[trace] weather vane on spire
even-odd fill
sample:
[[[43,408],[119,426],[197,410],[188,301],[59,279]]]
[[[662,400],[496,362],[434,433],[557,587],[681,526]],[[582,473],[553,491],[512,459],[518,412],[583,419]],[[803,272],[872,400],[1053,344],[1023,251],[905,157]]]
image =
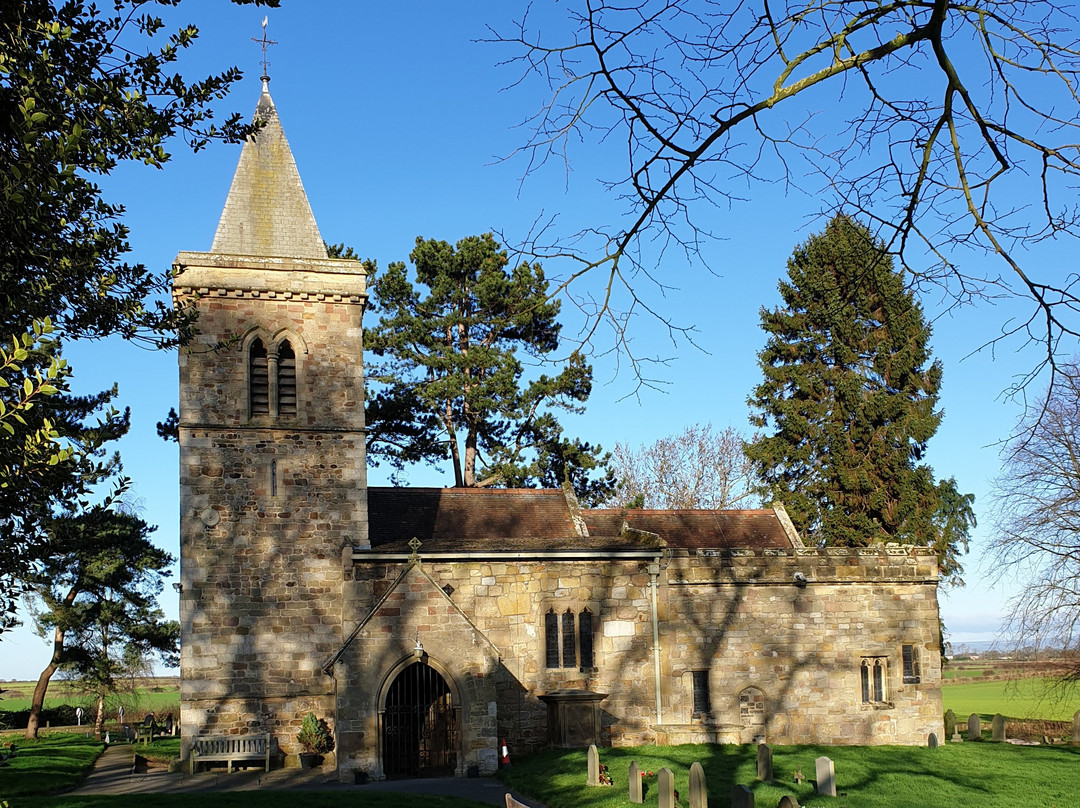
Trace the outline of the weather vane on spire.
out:
[[[267,58],[267,51],[269,46],[278,44],[276,41],[268,39],[266,31],[269,17],[265,16],[262,22],[262,35],[261,39],[252,37],[252,41],[261,44],[263,57],[262,61],[263,67],[263,74],[260,78],[265,82],[269,82],[268,68],[270,63]]]

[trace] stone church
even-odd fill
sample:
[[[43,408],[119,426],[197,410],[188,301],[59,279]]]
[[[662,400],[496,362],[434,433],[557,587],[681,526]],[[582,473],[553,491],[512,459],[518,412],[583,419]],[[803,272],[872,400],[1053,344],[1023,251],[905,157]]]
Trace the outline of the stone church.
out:
[[[294,764],[299,724],[309,710],[328,722],[337,745],[325,763],[343,779],[489,773],[497,767],[501,738],[514,756],[551,745],[721,743],[919,744],[943,728],[936,555],[927,548],[887,545],[861,549],[806,548],[783,510],[669,511],[585,510],[564,490],[484,490],[368,487],[366,476],[362,320],[366,299],[364,269],[356,260],[329,259],[265,81],[255,114],[267,125],[244,146],[210,252],[179,252],[174,285],[175,305],[197,309],[199,337],[180,354],[182,710],[185,756],[194,737],[269,732],[279,759]]]

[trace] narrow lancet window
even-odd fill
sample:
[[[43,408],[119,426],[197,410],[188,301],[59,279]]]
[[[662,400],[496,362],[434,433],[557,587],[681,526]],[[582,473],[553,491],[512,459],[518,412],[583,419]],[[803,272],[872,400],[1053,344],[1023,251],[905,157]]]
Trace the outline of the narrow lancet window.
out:
[[[249,403],[251,415],[269,415],[269,385],[267,351],[261,340],[256,339],[251,345],[249,351]]]
[[[559,627],[559,621],[558,617],[553,608],[546,613],[544,622],[545,630],[546,662],[546,668],[558,668],[560,664]]]
[[[576,645],[575,616],[572,610],[568,609],[562,616],[562,666],[566,668],[571,668],[576,667]]]
[[[584,608],[579,616],[579,627],[580,641],[579,645],[580,657],[580,665],[582,669],[585,669],[594,667],[593,651],[593,616],[589,608]]]
[[[288,341],[283,341],[278,348],[278,415],[295,415],[297,411],[297,394],[296,361],[295,353]]]

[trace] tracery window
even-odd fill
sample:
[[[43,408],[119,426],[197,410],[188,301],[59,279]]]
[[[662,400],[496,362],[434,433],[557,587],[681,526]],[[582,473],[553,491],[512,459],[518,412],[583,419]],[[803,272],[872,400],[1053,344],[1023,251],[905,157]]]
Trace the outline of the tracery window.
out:
[[[594,667],[593,614],[586,606],[577,614],[570,608],[559,614],[552,606],[544,617],[545,664],[547,668],[575,668],[588,669]]]
[[[287,338],[276,344],[267,344],[260,338],[255,338],[248,347],[248,404],[250,416],[269,416],[273,418],[281,416],[295,416],[298,411],[298,372],[296,350]]]

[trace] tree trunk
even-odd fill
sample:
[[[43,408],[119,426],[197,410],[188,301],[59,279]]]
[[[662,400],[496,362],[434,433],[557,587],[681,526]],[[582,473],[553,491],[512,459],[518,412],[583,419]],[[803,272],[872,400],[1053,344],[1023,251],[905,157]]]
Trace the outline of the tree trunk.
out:
[[[54,629],[53,653],[50,662],[40,675],[33,693],[31,707],[25,734],[25,738],[34,738],[38,737],[40,722],[40,716],[48,687],[52,676],[57,670],[63,654],[65,637],[65,632],[58,627]],[[69,605],[73,597],[70,593],[65,602]]]
[[[95,737],[99,739],[103,739],[104,735],[104,694],[99,692],[98,696],[97,713],[95,721]]]
[[[477,487],[477,483],[475,472],[477,454],[475,432],[470,430],[469,434],[466,439],[464,462],[464,485],[467,487]]]
[[[34,690],[25,735],[28,739],[37,738],[40,724],[40,716],[48,687],[52,676],[58,668],[56,661],[56,654],[55,649],[53,659],[40,675]],[[62,645],[62,638],[59,643]]]
[[[464,485],[462,472],[462,464],[453,423],[452,408],[450,402],[447,402],[446,409],[444,416],[444,423],[448,436],[448,440],[449,452],[455,476],[455,487],[461,487]]]

